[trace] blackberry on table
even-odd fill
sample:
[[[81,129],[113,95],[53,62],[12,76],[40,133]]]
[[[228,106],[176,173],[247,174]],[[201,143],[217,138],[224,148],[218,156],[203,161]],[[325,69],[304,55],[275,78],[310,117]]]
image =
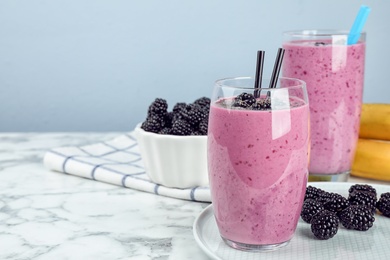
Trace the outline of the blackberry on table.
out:
[[[385,192],[387,193],[382,193],[380,197],[381,198],[383,198],[390,199],[390,192]]]
[[[316,199],[320,197],[325,191],[319,188],[311,186],[307,186],[304,200],[309,199]]]
[[[166,99],[156,98],[151,104],[148,109],[148,117],[150,117],[152,115],[163,115],[167,113],[168,105]]]
[[[308,223],[310,223],[313,217],[320,212],[324,210],[324,206],[319,202],[313,199],[308,199],[304,201],[302,208],[301,215],[300,215],[303,220]]]
[[[175,121],[174,120],[171,130],[171,134],[175,135],[186,136],[184,135],[189,135],[192,133],[192,129],[190,123],[189,123],[185,120],[180,119]]]
[[[255,97],[251,94],[247,93],[241,93],[241,94],[234,98],[233,103],[233,107],[235,107],[248,108],[252,106],[256,101]]]
[[[355,191],[361,191],[370,192],[376,195],[375,196],[376,198],[377,194],[377,193],[375,188],[370,185],[366,184],[356,184],[352,185],[349,189],[349,193],[353,193]]]
[[[341,223],[344,227],[348,229],[352,229],[361,231],[365,231],[371,228],[372,227],[375,220],[375,218],[372,213],[371,209],[366,206],[362,205],[351,205],[345,209],[340,212],[339,217]]]
[[[348,199],[339,194],[335,193],[332,193],[331,197],[323,204],[324,208],[330,211],[337,213],[348,207],[350,205]]]
[[[362,191],[356,190],[349,194],[348,201],[349,201],[351,205],[362,205],[366,206],[371,209],[372,213],[374,214],[376,210],[376,205],[377,201],[376,197],[373,193],[364,191]]]
[[[376,208],[381,212],[383,216],[390,217],[390,192],[386,192],[388,193],[383,193],[379,199],[376,205]]]
[[[317,202],[318,201],[324,204],[326,203],[333,198],[338,195],[339,195],[339,194],[331,192],[324,191],[324,192],[320,194],[321,195],[317,198]]]
[[[315,237],[322,240],[326,240],[333,237],[338,231],[339,224],[339,220],[336,214],[333,212],[327,210],[323,210],[314,216],[313,217],[311,221],[311,230]]]

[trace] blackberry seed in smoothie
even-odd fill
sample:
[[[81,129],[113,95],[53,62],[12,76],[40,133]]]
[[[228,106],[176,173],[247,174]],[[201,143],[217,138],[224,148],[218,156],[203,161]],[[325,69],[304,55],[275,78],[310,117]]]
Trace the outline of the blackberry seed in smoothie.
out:
[[[224,97],[213,101],[210,110],[208,140],[209,177],[212,201],[216,220],[221,236],[227,244],[233,247],[248,250],[255,248],[262,250],[274,249],[281,245],[285,245],[293,237],[299,218],[306,187],[308,174],[309,120],[309,108],[307,102],[297,97],[290,96],[288,91],[274,88],[271,92],[270,107],[253,109],[255,103],[250,108],[234,107],[234,98]],[[267,96],[262,94],[255,102],[263,103]],[[278,90],[285,93],[278,98]]]
[[[302,35],[298,37],[299,33],[291,32],[286,34],[290,36],[294,34],[296,38],[292,40],[286,40],[283,45],[286,50],[282,72],[283,76],[298,78],[306,82],[310,105],[311,129],[311,149],[309,170],[310,175],[325,176],[335,176],[334,180],[346,180],[350,171],[358,138],[364,79],[365,47],[365,35],[363,33],[358,44],[346,45],[347,33],[341,33],[317,32],[312,35]]]

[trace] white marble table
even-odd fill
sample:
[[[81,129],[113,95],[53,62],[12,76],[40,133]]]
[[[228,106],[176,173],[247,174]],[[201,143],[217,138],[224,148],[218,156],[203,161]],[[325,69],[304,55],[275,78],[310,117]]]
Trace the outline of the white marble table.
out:
[[[192,226],[196,217],[208,204],[168,198],[73,176],[49,171],[43,167],[42,159],[44,154],[48,149],[61,146],[79,145],[112,139],[121,133],[0,133],[0,259],[160,259],[208,259],[195,242],[192,232]],[[379,183],[375,181],[368,181],[351,178],[349,182],[358,182]]]
[[[112,139],[120,133],[102,133],[28,134],[1,133],[0,138],[0,259],[160,259],[209,259],[197,245],[192,234],[192,226],[196,217],[208,204],[169,198],[55,172],[45,169],[42,162],[43,155],[48,149],[60,146],[77,145]]]

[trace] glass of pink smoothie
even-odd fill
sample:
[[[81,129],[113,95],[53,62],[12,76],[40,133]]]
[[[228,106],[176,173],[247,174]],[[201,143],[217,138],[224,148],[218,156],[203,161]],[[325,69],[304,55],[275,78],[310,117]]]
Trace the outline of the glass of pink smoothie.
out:
[[[279,78],[276,88],[263,88],[254,90],[254,79],[249,77],[223,79],[216,81],[212,98],[209,118],[208,139],[208,162],[209,178],[212,202],[215,217],[222,239],[230,246],[237,249],[263,251],[276,249],[287,244],[291,239],[296,229],[305,193],[308,176],[309,120],[309,109],[305,83],[297,79]],[[268,86],[269,81],[263,79],[263,86]]]
[[[364,69],[366,44],[365,43],[366,34],[362,33],[357,44],[347,45],[348,31],[332,31],[306,30],[285,32],[283,45],[285,52],[282,71],[283,76],[298,78],[306,82],[310,102],[311,132],[311,150],[309,171],[310,175],[309,180],[340,181],[347,181],[353,160],[358,137],[364,80]]]

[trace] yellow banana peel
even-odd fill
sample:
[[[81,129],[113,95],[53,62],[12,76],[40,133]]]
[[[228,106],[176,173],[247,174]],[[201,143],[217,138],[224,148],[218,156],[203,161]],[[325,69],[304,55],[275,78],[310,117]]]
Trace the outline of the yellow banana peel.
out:
[[[370,103],[363,103],[362,108],[360,122],[360,128],[359,137],[362,138],[369,139],[386,140],[390,140],[390,104]]]
[[[390,141],[377,140],[369,139],[365,139],[359,138],[355,155],[354,161],[352,167],[351,175],[353,176],[377,180],[390,181]]]

